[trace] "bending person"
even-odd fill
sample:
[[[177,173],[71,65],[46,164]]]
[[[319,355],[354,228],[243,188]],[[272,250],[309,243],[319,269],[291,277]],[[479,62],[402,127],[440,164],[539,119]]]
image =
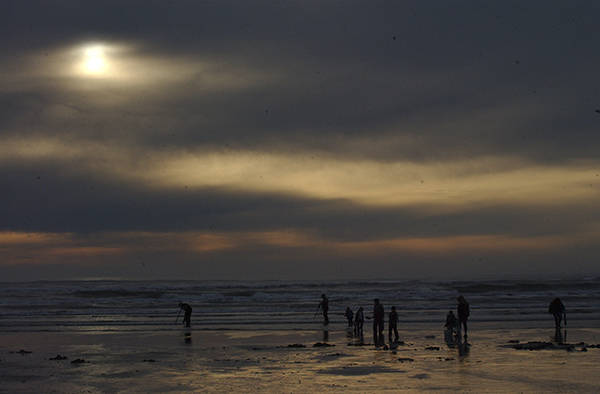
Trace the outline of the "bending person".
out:
[[[561,328],[561,323],[564,316],[566,323],[566,317],[565,306],[557,296],[550,304],[549,307],[548,312],[553,314],[555,321],[555,327],[557,330]]]

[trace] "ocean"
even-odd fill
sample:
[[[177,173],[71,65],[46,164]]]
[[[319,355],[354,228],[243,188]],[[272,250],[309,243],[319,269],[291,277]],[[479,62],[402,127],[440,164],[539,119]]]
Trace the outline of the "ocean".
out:
[[[87,331],[153,331],[178,330],[181,326],[175,323],[178,313],[178,302],[187,302],[193,307],[192,326],[194,330],[299,330],[312,329],[321,322],[320,313],[316,313],[321,294],[326,293],[330,301],[329,315],[332,327],[345,324],[344,311],[348,305],[355,311],[361,305],[369,316],[374,298],[379,298],[388,312],[392,305],[397,307],[401,327],[415,325],[443,325],[447,311],[455,308],[457,295],[463,294],[471,305],[471,323],[502,326],[515,325],[525,328],[552,326],[552,317],[547,313],[548,305],[554,297],[560,297],[567,308],[569,326],[585,325],[600,326],[600,277],[574,280],[529,281],[523,280],[469,281],[171,281],[48,281],[17,283],[0,283],[0,332]]]

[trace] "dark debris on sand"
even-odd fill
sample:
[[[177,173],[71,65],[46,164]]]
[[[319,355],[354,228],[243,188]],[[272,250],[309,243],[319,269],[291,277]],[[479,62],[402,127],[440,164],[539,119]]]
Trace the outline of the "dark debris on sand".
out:
[[[65,360],[69,358],[66,356],[62,356],[59,354],[57,354],[56,357],[50,358],[48,359],[51,360]]]
[[[303,344],[295,343],[293,344],[289,344],[288,343],[287,348],[305,348],[307,347]]]
[[[440,349],[440,347],[434,346],[429,346],[424,349],[426,350],[435,351],[439,351]]]
[[[402,358],[398,358],[398,361],[403,363],[404,362],[414,362],[414,359],[406,357],[400,357]]]
[[[550,342],[536,341],[533,341],[525,343],[512,343],[508,345],[501,346],[511,348],[518,350],[527,350],[531,351],[540,350],[565,350],[570,352],[575,350],[578,346],[580,351],[587,351],[587,347],[588,348],[597,346],[591,345],[587,345],[582,342],[575,344],[558,344]]]
[[[266,351],[271,350],[275,348],[279,348],[280,346],[273,347],[265,346],[263,347],[251,347],[250,349],[254,351]]]
[[[350,376],[359,376],[375,374],[388,373],[404,373],[407,371],[398,370],[384,366],[370,366],[352,365],[347,366],[335,367],[320,370],[316,373],[323,374],[333,375]]]
[[[343,353],[338,353],[340,352],[336,353],[332,353],[319,355],[315,357],[315,359],[324,360],[328,360],[340,358],[344,357],[348,357],[350,355]]]
[[[79,359],[76,359],[72,361],[71,360],[71,364],[81,364],[86,363],[88,362],[83,359],[77,358]]]
[[[157,361],[153,359],[152,359],[144,359],[143,362],[148,362],[153,363]]]
[[[336,345],[334,344],[330,344],[322,342],[318,342],[314,344],[313,343],[313,347],[333,347]]]

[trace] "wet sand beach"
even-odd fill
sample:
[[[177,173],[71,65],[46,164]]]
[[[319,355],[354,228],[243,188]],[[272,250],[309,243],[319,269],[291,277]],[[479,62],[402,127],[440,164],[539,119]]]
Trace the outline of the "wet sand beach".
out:
[[[580,344],[570,349],[519,350],[509,346],[517,342],[549,341],[553,330],[537,328],[496,328],[474,323],[469,339],[471,346],[466,354],[445,344],[441,330],[434,327],[405,327],[399,331],[404,344],[393,350],[376,349],[373,345],[351,346],[357,340],[349,338],[343,325],[331,325],[325,338],[320,325],[315,325],[315,330],[291,331],[238,331],[192,330],[124,332],[60,332],[0,333],[0,392],[12,393],[69,392],[97,393],[102,392],[304,392],[458,391],[467,392],[600,392],[600,378],[597,373],[600,362],[600,349],[581,345],[600,344],[600,328],[578,327],[569,330],[569,343]],[[365,342],[371,342],[370,325],[365,325]],[[325,342],[330,346],[313,346]]]

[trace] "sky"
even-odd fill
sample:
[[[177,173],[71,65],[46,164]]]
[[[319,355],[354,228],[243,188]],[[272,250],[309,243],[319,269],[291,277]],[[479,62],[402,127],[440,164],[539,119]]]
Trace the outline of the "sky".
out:
[[[600,275],[600,24],[600,3],[596,1],[141,1],[4,1],[0,2],[0,228],[0,276],[3,280],[124,279],[449,279],[548,277]]]

